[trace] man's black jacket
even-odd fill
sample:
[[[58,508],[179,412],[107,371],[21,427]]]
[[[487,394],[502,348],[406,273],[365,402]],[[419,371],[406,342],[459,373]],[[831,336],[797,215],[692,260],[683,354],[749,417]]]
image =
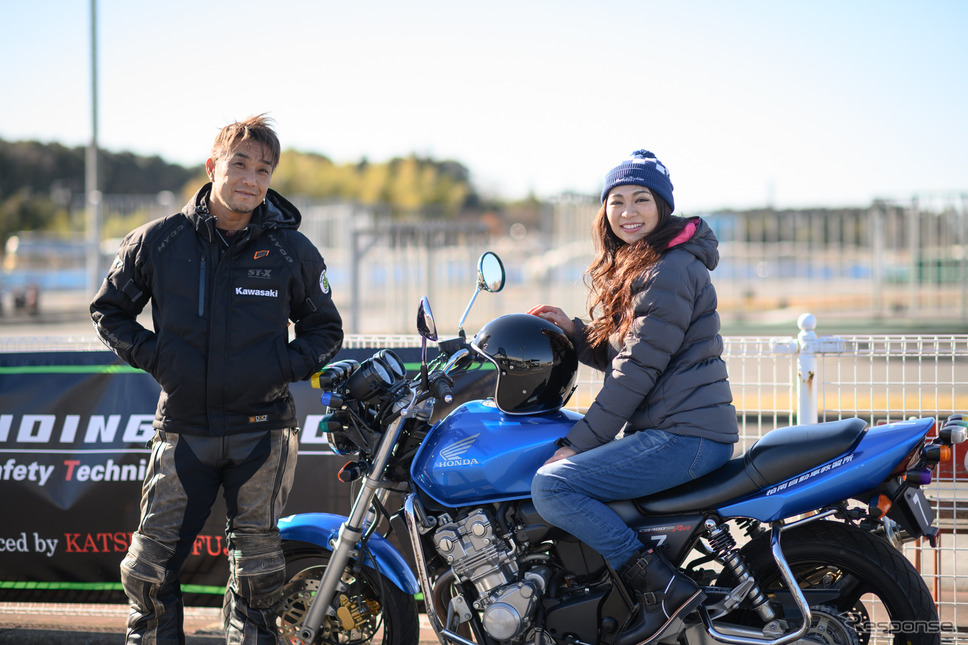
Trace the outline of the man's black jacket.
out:
[[[342,346],[342,322],[333,301],[323,259],[311,242],[296,230],[302,219],[297,209],[279,194],[269,189],[265,203],[254,212],[247,230],[235,244],[225,245],[206,206],[212,185],[207,183],[179,213],[147,223],[131,232],[121,243],[116,260],[90,306],[98,336],[124,361],[151,374],[162,387],[153,425],[165,431],[217,436],[250,431],[279,429],[298,425],[288,383],[308,378],[331,359]],[[136,318],[150,300],[153,331],[144,327]],[[295,322],[295,338],[289,341],[288,322]]]

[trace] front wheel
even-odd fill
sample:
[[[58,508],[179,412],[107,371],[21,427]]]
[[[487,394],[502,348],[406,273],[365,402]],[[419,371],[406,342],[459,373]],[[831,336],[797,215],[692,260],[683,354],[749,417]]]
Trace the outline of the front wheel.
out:
[[[808,596],[821,599],[825,615],[833,613],[837,622],[856,633],[861,645],[870,643],[902,645],[939,645],[941,626],[935,605],[925,582],[907,558],[886,541],[856,527],[836,522],[816,521],[782,533],[781,548],[799,585]],[[741,550],[763,592],[775,598],[784,593],[785,585],[770,551],[768,534],[753,540]],[[732,577],[727,574],[720,583],[733,584]]]
[[[345,588],[337,593],[335,601],[336,615],[327,615],[317,632],[313,645],[322,644],[362,645],[371,643],[385,645],[412,645],[418,642],[419,626],[415,599],[373,569],[362,567],[359,572],[353,571],[352,564],[344,570],[341,580]],[[277,623],[284,644],[302,645],[303,641],[298,638],[304,618],[317,591],[324,571],[329,564],[331,553],[308,544],[305,548],[286,548],[286,571],[287,581],[283,589],[283,609]]]

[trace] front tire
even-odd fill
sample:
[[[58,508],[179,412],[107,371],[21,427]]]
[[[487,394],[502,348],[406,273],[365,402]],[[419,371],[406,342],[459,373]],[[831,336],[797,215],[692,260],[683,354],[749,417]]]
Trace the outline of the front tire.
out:
[[[862,645],[886,643],[897,645],[939,645],[941,626],[933,599],[923,579],[907,558],[886,541],[856,527],[836,522],[816,521],[783,533],[781,537],[782,550],[801,589],[834,592],[834,597],[823,604],[833,608],[857,634]],[[769,596],[786,588],[770,551],[768,534],[753,540],[741,550],[762,591]],[[732,576],[726,573],[720,583],[734,584]]]
[[[334,603],[337,608],[337,616],[326,615],[313,644],[359,645],[372,643],[382,645],[412,645],[418,642],[419,624],[415,598],[401,590],[392,582],[372,569],[363,566],[358,573],[347,565],[341,580],[347,589],[338,593]],[[277,624],[284,644],[300,645],[304,642],[297,638],[305,616],[318,587],[324,571],[329,564],[331,553],[316,546],[292,547],[286,546],[286,583],[283,589],[283,608]]]

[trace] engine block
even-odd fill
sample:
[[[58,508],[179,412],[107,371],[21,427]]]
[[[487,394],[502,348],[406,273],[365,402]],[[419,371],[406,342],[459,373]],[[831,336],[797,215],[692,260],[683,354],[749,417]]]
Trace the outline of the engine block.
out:
[[[495,535],[490,518],[483,509],[478,509],[459,521],[453,521],[447,516],[441,516],[442,523],[434,534],[434,543],[438,552],[453,568],[458,577],[473,584],[481,598],[487,597],[491,591],[516,579],[518,568],[510,548],[500,536]]]
[[[517,641],[526,634],[532,625],[534,612],[547,586],[551,571],[544,567],[535,567],[521,575],[512,544],[494,532],[492,520],[485,509],[478,509],[456,522],[446,515],[438,516],[438,528],[434,534],[434,544],[439,554],[446,559],[461,580],[472,584],[479,595],[473,606],[480,611],[484,628],[491,637],[504,641]]]

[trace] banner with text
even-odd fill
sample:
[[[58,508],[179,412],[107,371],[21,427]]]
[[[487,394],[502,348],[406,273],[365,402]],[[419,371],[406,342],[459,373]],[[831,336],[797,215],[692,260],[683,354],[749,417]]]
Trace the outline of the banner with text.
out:
[[[6,515],[0,533],[0,601],[123,602],[118,569],[138,521],[141,487],[150,451],[147,445],[155,433],[151,424],[160,387],[148,374],[125,365],[113,354],[106,351],[0,354],[0,490]],[[334,477],[347,460],[330,452],[317,426],[325,410],[319,400],[319,392],[304,382],[291,385],[302,429],[296,479],[284,514],[311,512],[347,513],[351,490]],[[219,605],[227,576],[224,505],[219,498],[186,564],[182,580],[187,605]],[[412,368],[419,364],[419,348],[393,349]],[[341,350],[338,359],[365,360],[374,349]]]

